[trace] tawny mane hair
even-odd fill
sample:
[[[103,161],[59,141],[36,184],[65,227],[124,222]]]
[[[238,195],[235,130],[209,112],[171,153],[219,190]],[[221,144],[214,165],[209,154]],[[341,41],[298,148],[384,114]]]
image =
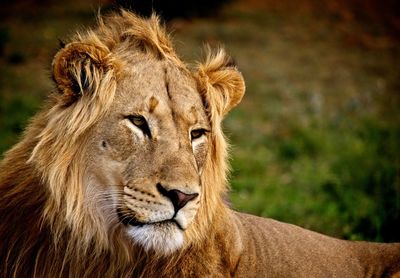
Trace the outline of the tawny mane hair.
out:
[[[168,35],[155,15],[145,20],[123,10],[117,13],[99,19],[97,28],[76,34],[56,55],[53,62],[53,78],[57,87],[45,108],[34,118],[24,134],[21,142],[7,152],[1,164],[0,185],[0,215],[4,217],[0,223],[0,234],[4,235],[0,249],[0,271],[6,276],[26,274],[26,276],[47,274],[85,277],[93,274],[112,277],[138,275],[168,276],[213,273],[208,267],[215,258],[211,256],[198,262],[198,269],[185,268],[185,261],[192,261],[209,251],[206,238],[212,242],[219,236],[213,223],[226,217],[223,197],[227,189],[227,145],[220,124],[224,115],[239,102],[243,93],[239,95],[231,93],[238,88],[244,92],[243,79],[222,50],[208,54],[205,62],[198,65],[197,73],[191,73],[175,53]],[[183,249],[168,257],[163,257],[147,252],[126,240],[120,229],[107,230],[103,224],[105,220],[92,201],[85,199],[84,181],[86,173],[86,158],[87,132],[106,115],[114,98],[117,83],[123,76],[120,69],[124,67],[124,57],[137,52],[151,59],[167,59],[196,79],[199,91],[204,100],[212,128],[208,154],[202,177],[203,202],[187,236],[189,244]],[[219,252],[224,252],[223,246]]]

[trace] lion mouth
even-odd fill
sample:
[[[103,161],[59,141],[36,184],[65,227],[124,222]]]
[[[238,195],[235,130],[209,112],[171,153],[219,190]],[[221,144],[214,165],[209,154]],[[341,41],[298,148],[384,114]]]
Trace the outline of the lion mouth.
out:
[[[120,209],[117,210],[118,217],[121,223],[126,226],[132,226],[141,227],[146,225],[161,226],[169,225],[173,225],[177,226],[180,230],[184,230],[182,226],[179,223],[179,222],[174,219],[166,219],[161,221],[151,222],[143,222],[139,221],[132,216],[128,215],[122,213]]]

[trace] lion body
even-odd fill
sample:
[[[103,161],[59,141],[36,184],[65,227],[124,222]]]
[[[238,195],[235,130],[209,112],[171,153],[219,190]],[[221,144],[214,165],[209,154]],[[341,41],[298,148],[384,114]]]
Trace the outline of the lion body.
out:
[[[238,214],[241,230],[241,239],[247,254],[241,258],[236,274],[240,277],[259,277],[263,272],[263,277],[390,277],[399,271],[400,263],[399,250],[400,244],[385,244],[362,242],[355,242],[336,239],[295,226],[270,219],[266,219],[243,214]]]
[[[123,11],[100,21],[98,28],[76,36],[58,52],[53,61],[53,74],[56,90],[47,106],[32,120],[21,141],[8,152],[0,165],[0,272],[2,277],[276,277],[375,277],[400,275],[400,245],[345,241],[332,238],[288,224],[234,212],[223,203],[227,188],[227,148],[220,124],[225,114],[240,101],[244,93],[244,79],[223,51],[208,56],[207,61],[199,66],[196,73],[192,73],[176,55],[166,34],[155,17],[145,20]]]

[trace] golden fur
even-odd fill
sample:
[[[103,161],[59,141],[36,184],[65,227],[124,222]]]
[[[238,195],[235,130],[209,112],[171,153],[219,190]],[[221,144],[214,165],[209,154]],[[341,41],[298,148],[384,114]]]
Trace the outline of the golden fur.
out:
[[[177,56],[167,35],[156,16],[144,20],[124,10],[99,20],[97,28],[76,35],[55,56],[53,63],[53,76],[56,88],[45,108],[34,118],[24,134],[22,140],[7,153],[0,166],[0,273],[5,277],[225,277],[233,276],[246,277],[333,277],[390,276],[400,272],[400,245],[394,244],[352,243],[331,238],[287,224],[234,212],[227,207],[223,200],[227,190],[227,144],[221,128],[221,120],[241,99],[245,90],[243,78],[224,51],[209,52],[206,61],[198,65],[197,71],[193,74]],[[178,191],[193,195],[194,199],[178,210],[171,205],[167,192]],[[149,130],[131,120],[138,113],[144,114],[149,121]],[[167,223],[158,215],[164,213],[176,218],[175,224]],[[188,132],[197,128],[205,133],[188,140]]]

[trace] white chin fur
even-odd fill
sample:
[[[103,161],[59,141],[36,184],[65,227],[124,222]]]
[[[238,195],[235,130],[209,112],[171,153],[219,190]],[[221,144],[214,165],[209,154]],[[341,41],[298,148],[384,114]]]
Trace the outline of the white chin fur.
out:
[[[161,254],[166,255],[170,254],[179,249],[183,246],[184,242],[184,236],[182,231],[173,223],[169,224],[164,224],[160,225],[157,224],[153,225],[134,226],[128,227],[127,231],[133,240],[140,245],[147,251],[153,250],[154,251]]]

